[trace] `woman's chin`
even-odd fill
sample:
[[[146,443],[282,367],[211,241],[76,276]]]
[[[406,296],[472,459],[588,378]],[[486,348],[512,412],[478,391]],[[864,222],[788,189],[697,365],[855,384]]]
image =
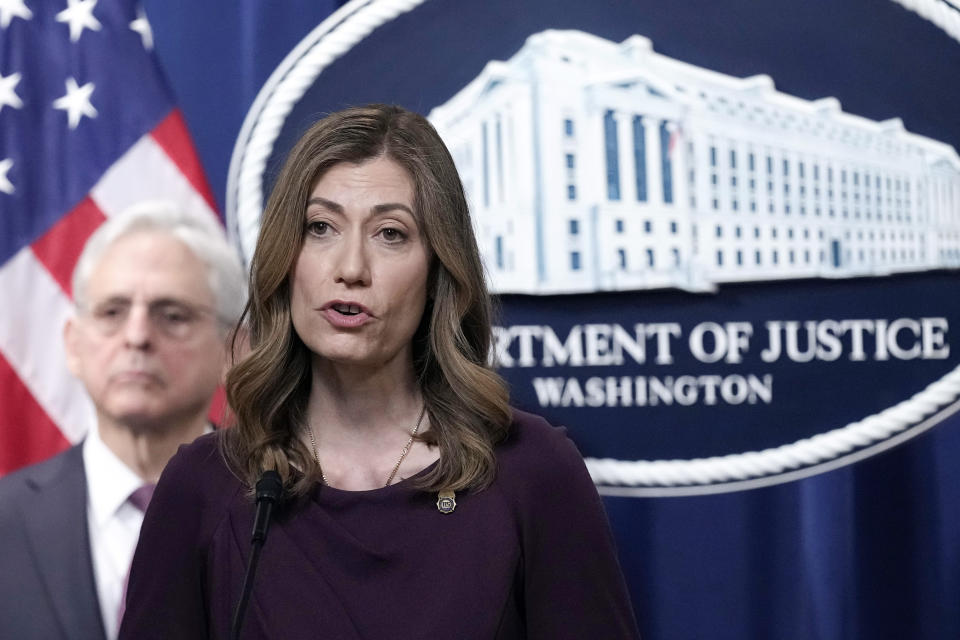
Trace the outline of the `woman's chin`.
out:
[[[382,358],[378,358],[368,352],[357,348],[352,349],[333,349],[325,350],[315,354],[315,359],[321,367],[335,367],[358,368],[375,369],[381,367],[384,363]]]

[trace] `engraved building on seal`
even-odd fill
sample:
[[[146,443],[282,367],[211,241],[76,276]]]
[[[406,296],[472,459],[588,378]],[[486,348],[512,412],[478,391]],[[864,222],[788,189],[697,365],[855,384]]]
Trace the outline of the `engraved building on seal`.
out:
[[[769,76],[735,78],[656,53],[648,39],[636,35],[619,44],[578,31],[546,31],[533,35],[509,61],[490,61],[475,79],[428,115],[453,153],[465,187],[493,292],[555,293],[671,287],[707,291],[724,282],[817,277],[837,278],[960,267],[960,157],[951,145],[906,131],[899,117],[879,122],[843,112],[837,99],[806,100],[778,92]]]

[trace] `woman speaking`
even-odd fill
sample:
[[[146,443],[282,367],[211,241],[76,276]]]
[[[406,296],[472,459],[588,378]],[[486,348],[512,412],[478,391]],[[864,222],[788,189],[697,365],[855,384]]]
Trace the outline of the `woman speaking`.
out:
[[[509,408],[505,383],[487,364],[491,335],[490,304],[463,189],[449,152],[425,118],[394,106],[373,105],[336,112],[316,123],[292,148],[265,209],[251,269],[248,314],[249,352],[228,375],[227,391],[237,424],[182,448],[164,472],[147,513],[130,576],[122,639],[229,638],[240,600],[241,638],[327,638],[341,640],[635,639],[638,634],[602,504],[576,448],[563,432],[538,417]],[[277,472],[283,488],[252,580],[244,580],[251,554],[255,486],[269,469]]]

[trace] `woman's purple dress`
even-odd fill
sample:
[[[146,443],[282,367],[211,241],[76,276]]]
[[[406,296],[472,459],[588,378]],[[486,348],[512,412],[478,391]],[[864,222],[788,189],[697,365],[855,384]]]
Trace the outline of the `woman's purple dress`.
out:
[[[352,493],[319,485],[308,497],[286,505],[273,521],[262,553],[242,635],[244,639],[422,640],[567,639],[614,640],[639,637],[601,501],[576,448],[564,433],[535,415],[516,411],[509,438],[496,448],[498,467],[495,483],[481,492],[458,493],[455,512],[443,515],[436,506],[437,496],[413,490],[408,480],[380,489]],[[254,508],[245,486],[226,468],[213,433],[181,449],[165,469],[145,519],[130,576],[126,612],[120,636],[126,640],[228,638],[232,616],[240,591],[249,554]]]

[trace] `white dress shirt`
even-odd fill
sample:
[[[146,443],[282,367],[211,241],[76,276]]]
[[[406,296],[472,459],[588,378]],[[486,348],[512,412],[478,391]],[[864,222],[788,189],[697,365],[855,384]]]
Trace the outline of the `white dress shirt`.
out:
[[[144,484],[143,480],[120,460],[101,439],[97,429],[91,429],[86,438],[82,450],[88,491],[87,512],[92,561],[99,602],[107,640],[115,640],[118,634],[118,614],[124,586],[143,520],[143,513],[127,501],[131,493]]]

